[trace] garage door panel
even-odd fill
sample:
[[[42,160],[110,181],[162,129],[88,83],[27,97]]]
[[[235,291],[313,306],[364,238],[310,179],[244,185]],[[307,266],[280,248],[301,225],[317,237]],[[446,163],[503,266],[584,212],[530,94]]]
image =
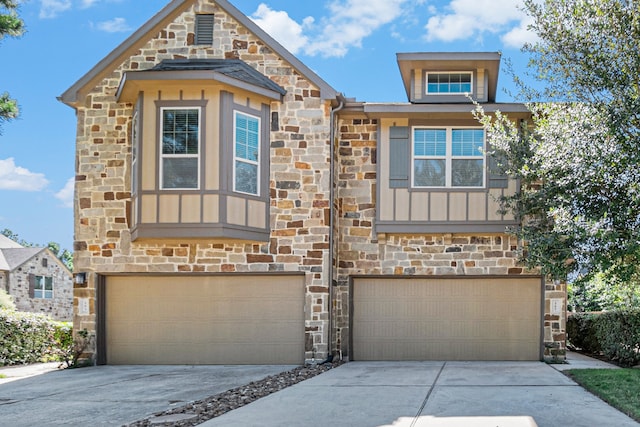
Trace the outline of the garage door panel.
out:
[[[541,310],[542,286],[540,278],[428,278],[403,279],[382,278],[359,278],[354,280],[352,291],[353,304],[352,321],[352,357],[357,360],[539,360],[541,344]]]
[[[106,320],[107,363],[114,364],[297,364],[304,361],[304,278],[300,276],[209,276],[165,277],[116,276],[106,278]]]

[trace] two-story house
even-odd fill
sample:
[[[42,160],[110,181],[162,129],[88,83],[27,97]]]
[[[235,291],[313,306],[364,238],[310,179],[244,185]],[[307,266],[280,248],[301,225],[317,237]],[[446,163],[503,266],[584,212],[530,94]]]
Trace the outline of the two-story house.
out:
[[[499,54],[400,54],[398,60],[410,103],[402,104],[364,103],[346,99],[226,0],[174,0],[66,91],[59,99],[76,110],[78,120],[75,205],[75,327],[96,333],[96,348],[90,350],[97,363],[205,363],[299,363],[332,355],[356,360],[443,359],[476,359],[536,360],[564,347],[564,285],[551,284],[516,265],[513,240],[504,231],[517,222],[497,213],[496,195],[517,190],[517,182],[492,173],[484,132],[473,118],[467,92],[491,111],[498,108],[518,120],[529,114],[522,104],[495,104]]]

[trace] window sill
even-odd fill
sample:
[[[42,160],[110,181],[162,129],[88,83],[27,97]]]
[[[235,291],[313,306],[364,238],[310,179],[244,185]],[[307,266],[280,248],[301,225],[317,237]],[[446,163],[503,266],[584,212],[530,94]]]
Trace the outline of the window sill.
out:
[[[247,241],[268,242],[270,237],[270,231],[267,229],[260,229],[242,226],[227,224],[159,224],[147,225],[141,224],[131,230],[131,235],[132,241],[151,240],[230,240]]]

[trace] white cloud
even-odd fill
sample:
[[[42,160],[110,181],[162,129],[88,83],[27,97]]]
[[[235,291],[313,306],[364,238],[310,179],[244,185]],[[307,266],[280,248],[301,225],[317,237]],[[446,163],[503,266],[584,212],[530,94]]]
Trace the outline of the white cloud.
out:
[[[64,207],[73,208],[74,193],[75,179],[71,177],[66,183],[64,187],[54,195],[58,199],[62,201]]]
[[[91,7],[95,4],[99,2],[101,0],[81,0],[80,5],[81,8],[87,8]]]
[[[41,6],[39,14],[39,17],[43,19],[54,18],[60,13],[65,11],[71,8],[72,6],[71,0],[41,0]]]
[[[323,30],[305,49],[306,53],[310,55],[320,54],[325,57],[334,56],[340,57],[345,55],[351,47],[360,47],[363,39],[371,34],[380,27],[393,21],[402,14],[402,6],[409,0],[335,0],[328,4],[331,16],[321,22]]]
[[[40,0],[40,8],[39,17],[42,19],[48,19],[57,17],[61,13],[69,10],[73,8],[86,9],[103,2],[113,3],[116,2],[120,2],[123,0],[49,0]]]
[[[332,0],[328,4],[330,15],[317,23],[313,17],[305,17],[301,24],[291,18],[286,11],[275,11],[262,3],[251,17],[257,24],[294,54],[301,52],[311,56],[320,55],[327,57],[340,57],[345,55],[351,47],[361,47],[362,40],[384,25],[390,23],[402,15],[402,6],[410,0]],[[425,0],[418,0],[421,5]]]
[[[127,32],[132,29],[127,23],[125,18],[117,17],[107,21],[100,22],[94,25],[98,30],[110,33],[123,32]]]
[[[45,188],[49,183],[44,174],[32,172],[24,168],[15,165],[14,158],[9,158],[5,160],[0,160],[0,190],[36,191],[39,191]]]
[[[511,47],[517,48],[521,48],[527,43],[534,43],[539,40],[538,36],[527,28],[532,22],[532,18],[528,17],[521,21],[519,25],[508,32],[502,36],[502,40],[505,45]]]
[[[474,37],[481,38],[483,33],[505,33],[503,40],[508,46],[521,47],[523,42],[533,40],[536,36],[526,30],[529,17],[521,10],[521,2],[512,0],[452,0],[446,8],[448,13],[436,14],[429,19],[425,27],[427,31],[426,39],[430,41],[438,40],[446,42],[469,39]]]
[[[296,21],[289,17],[288,13],[284,11],[274,11],[264,4],[260,4],[257,10],[252,16],[252,20],[281,44],[288,50],[296,55],[302,48],[308,44],[309,40],[303,33],[304,29],[312,25],[314,20],[311,16],[304,19],[302,25],[297,23]]]

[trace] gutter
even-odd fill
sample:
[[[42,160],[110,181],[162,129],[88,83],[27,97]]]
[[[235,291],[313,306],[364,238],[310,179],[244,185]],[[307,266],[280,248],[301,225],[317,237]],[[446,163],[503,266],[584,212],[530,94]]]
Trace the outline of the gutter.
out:
[[[335,174],[336,118],[337,113],[344,108],[345,100],[343,94],[338,94],[336,98],[339,102],[338,106],[331,109],[330,118],[330,149],[331,153],[330,162],[330,199],[329,250],[330,260],[328,270],[329,298],[328,323],[329,323],[328,338],[328,352],[326,362],[331,362],[333,359],[333,350],[334,318],[334,282],[333,278],[334,270],[334,260],[336,260],[334,239],[335,235],[334,229],[335,221],[335,182],[336,174]]]

